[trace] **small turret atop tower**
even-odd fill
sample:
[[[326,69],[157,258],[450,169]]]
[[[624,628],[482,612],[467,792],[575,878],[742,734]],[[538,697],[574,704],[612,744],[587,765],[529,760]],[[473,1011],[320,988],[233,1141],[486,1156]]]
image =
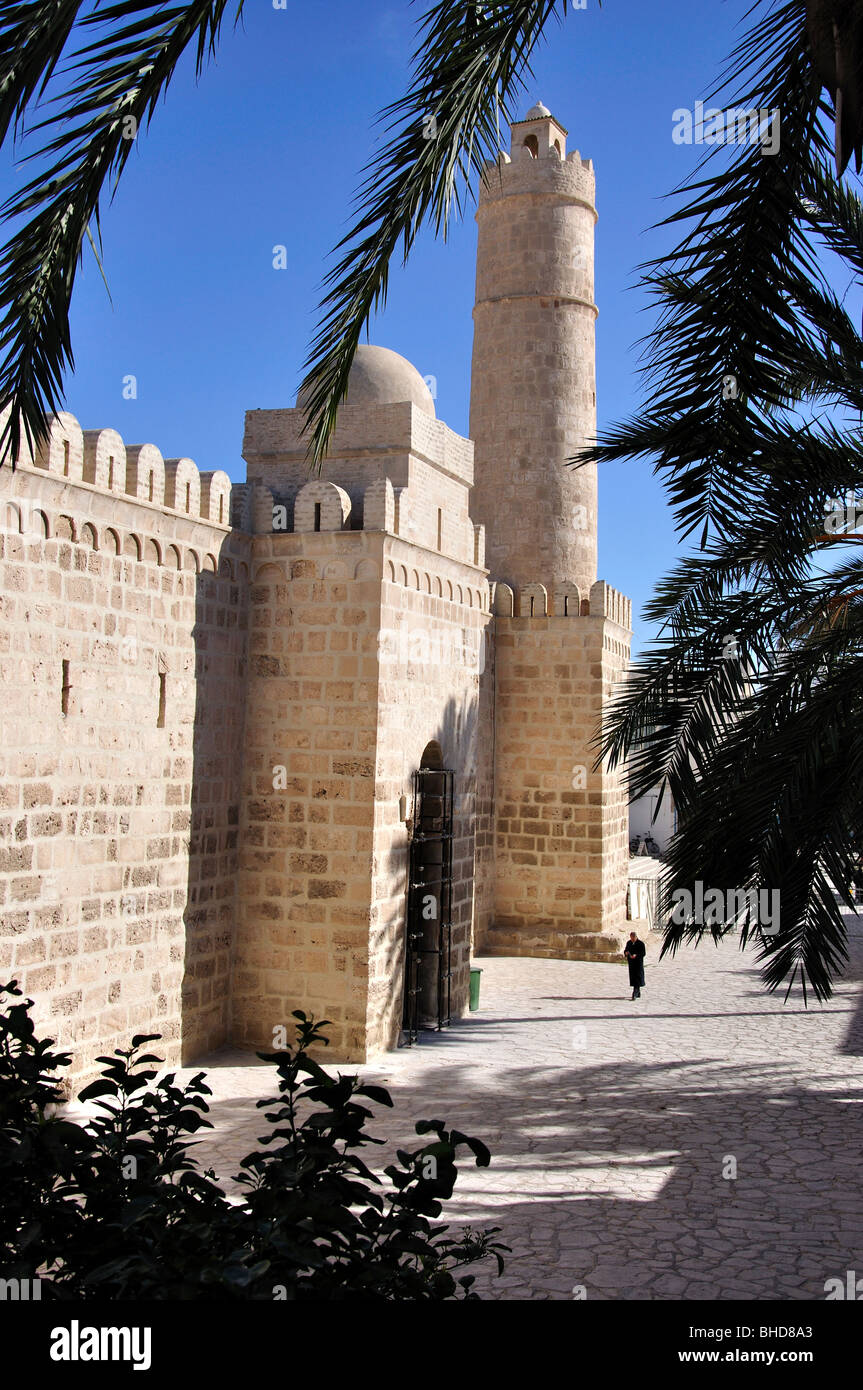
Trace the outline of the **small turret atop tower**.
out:
[[[545,158],[553,152],[562,160],[566,158],[566,129],[558,123],[541,101],[529,110],[525,119],[511,125],[511,146],[514,158],[526,151],[534,158]]]
[[[487,527],[487,563],[493,577],[517,589],[539,582],[551,592],[562,583],[575,584],[585,597],[597,578],[596,465],[573,469],[565,463],[595,438],[595,307],[593,295],[595,192],[593,165],[577,152],[566,155],[566,130],[541,103],[511,127],[511,158],[503,153],[486,167],[479,193],[477,267],[471,395],[470,434],[475,444],[475,483],[471,513]]]

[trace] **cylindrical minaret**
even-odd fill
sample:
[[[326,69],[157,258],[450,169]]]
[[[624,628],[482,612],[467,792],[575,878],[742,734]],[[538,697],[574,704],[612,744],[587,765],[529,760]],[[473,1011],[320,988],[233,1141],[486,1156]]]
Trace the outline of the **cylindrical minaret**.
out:
[[[488,167],[481,183],[477,219],[479,229],[469,434],[475,442],[475,484],[471,505],[472,518],[486,526],[486,562],[493,578],[518,588],[529,583],[543,583],[551,596],[554,582],[574,582],[585,599],[597,577],[597,467],[566,468],[566,460],[594,439],[596,426],[594,265],[595,183],[592,162],[565,153],[566,131],[540,103],[512,127],[511,160],[504,155]]]

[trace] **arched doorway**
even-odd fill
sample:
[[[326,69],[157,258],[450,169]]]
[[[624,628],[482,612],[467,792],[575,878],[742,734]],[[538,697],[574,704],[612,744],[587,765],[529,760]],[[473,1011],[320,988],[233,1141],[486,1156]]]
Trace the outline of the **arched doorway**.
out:
[[[416,1041],[421,1027],[441,1029],[450,1023],[451,1001],[453,798],[454,773],[444,768],[440,745],[433,741],[426,746],[414,776],[406,923],[405,977],[403,1026],[409,1045]]]

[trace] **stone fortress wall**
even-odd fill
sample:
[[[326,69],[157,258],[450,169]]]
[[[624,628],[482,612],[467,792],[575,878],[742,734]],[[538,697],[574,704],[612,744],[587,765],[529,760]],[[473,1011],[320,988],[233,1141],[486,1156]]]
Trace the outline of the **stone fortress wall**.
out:
[[[466,1005],[476,837],[477,697],[491,615],[482,536],[466,512],[472,470],[471,445],[409,405],[378,408],[379,437],[396,441],[372,464],[329,463],[347,486],[309,478],[303,450],[286,468],[263,469],[259,416],[299,425],[301,412],[251,412],[246,441],[250,482],[232,488],[225,474],[200,475],[191,460],[164,460],[153,444],[127,448],[115,430],[83,432],[71,415],[57,416],[44,449],[0,470],[3,600],[0,963],[37,1001],[37,1017],[76,1053],[76,1071],[87,1072],[95,1056],[139,1032],[162,1032],[170,1061],[186,1060],[229,1041],[264,1047],[296,1006],[333,1019],[333,1056],[357,1058],[396,1041],[400,1023],[407,832],[398,805],[429,741],[458,767],[454,1001],[457,1013]],[[357,460],[368,444],[347,411]]]
[[[54,418],[45,447],[0,470],[0,972],[35,998],[37,1023],[76,1053],[76,1074],[136,1032],[162,1033],[169,1063],[188,1062],[226,1043],[267,1050],[298,1007],[331,1021],[332,1059],[358,1061],[397,1043],[402,1021],[410,805],[415,771],[427,755],[455,773],[452,1014],[467,1008],[470,951],[617,959],[625,915],[628,836],[622,778],[594,768],[590,739],[629,657],[630,603],[596,579],[596,471],[563,468],[595,422],[592,279],[593,175],[589,162],[565,155],[565,132],[542,106],[513,128],[513,163],[502,155],[481,191],[471,417],[476,446],[438,420],[426,383],[406,360],[382,347],[360,347],[325,464],[310,477],[302,406],[246,414],[244,484],[144,445],[126,446],[115,430],[83,431],[68,413]]]
[[[489,528],[488,562],[495,585],[495,796],[494,893],[482,938],[485,949],[518,954],[618,960],[625,915],[628,844],[625,788],[620,774],[593,767],[597,750],[590,743],[629,656],[631,609],[627,600],[597,580],[597,466],[568,467],[566,463],[596,437],[594,266],[595,182],[592,161],[567,153],[565,129],[540,102],[511,128],[511,151],[486,166],[480,189],[470,423],[476,451],[477,485],[472,502],[474,515]]]
[[[76,1071],[136,1032],[162,1032],[170,1061],[188,1060],[227,1042],[263,1048],[297,1006],[333,1020],[333,1057],[357,1060],[396,1042],[400,1024],[408,834],[398,808],[426,746],[435,741],[457,774],[453,1011],[465,1009],[471,945],[524,950],[547,884],[553,884],[555,929],[536,949],[585,950],[573,933],[599,931],[593,908],[580,914],[567,856],[581,835],[579,876],[594,883],[604,860],[596,836],[610,799],[600,774],[584,792],[561,786],[530,749],[531,732],[556,721],[569,768],[600,699],[594,671],[613,680],[625,648],[626,603],[598,584],[585,601],[571,589],[489,587],[482,533],[466,512],[472,469],[469,444],[409,404],[367,410],[350,446],[315,480],[287,446],[299,422],[297,411],[250,413],[245,444],[251,482],[232,488],[224,474],[200,475],[189,460],[164,462],[153,445],[126,450],[115,431],[82,432],[72,416],[59,416],[40,455],[0,470],[0,551],[3,567],[0,962],[37,1001],[39,1020],[76,1052]],[[397,440],[384,457],[365,453],[374,435]],[[507,782],[509,802],[494,808],[494,776]],[[608,632],[619,627],[620,646],[610,650]]]
[[[601,960],[620,959],[625,924],[628,865],[628,802],[623,777],[601,765],[597,770],[594,737],[630,657],[631,601],[599,580],[583,600],[574,585],[559,585],[549,594],[542,584],[526,585],[516,594],[505,584],[495,586],[495,620],[497,728],[495,756],[495,885],[493,922],[482,943],[493,953]]]
[[[248,611],[249,540],[229,527],[230,483],[224,472],[201,474],[189,459],[165,461],[153,444],[127,448],[114,430],[82,432],[75,418],[65,413],[53,420],[49,439],[34,459],[25,450],[14,473],[7,460],[0,472],[0,612],[0,970],[36,999],[38,1024],[76,1052],[76,1070],[87,1072],[95,1056],[141,1032],[162,1032],[170,1061],[192,1054],[226,1041],[229,1027],[231,937],[235,905]]]
[[[478,832],[479,684],[492,617],[481,530],[469,519],[468,498],[473,476],[472,445],[429,415],[430,402],[352,403],[348,397],[320,477],[309,481],[301,409],[248,412],[244,446],[254,513],[261,526],[252,543],[255,563],[247,748],[248,822],[244,821],[244,855],[235,988],[241,1040],[255,1043],[273,1016],[282,1021],[300,993],[316,1012],[334,1020],[337,1054],[355,1059],[396,1043],[401,1025],[409,830],[400,817],[400,797],[412,798],[412,775],[429,743],[438,743],[445,765],[456,770],[453,1005],[457,1014],[466,1008]],[[272,790],[273,763],[285,765],[291,798]],[[257,1000],[266,987],[269,1001],[263,1013]]]

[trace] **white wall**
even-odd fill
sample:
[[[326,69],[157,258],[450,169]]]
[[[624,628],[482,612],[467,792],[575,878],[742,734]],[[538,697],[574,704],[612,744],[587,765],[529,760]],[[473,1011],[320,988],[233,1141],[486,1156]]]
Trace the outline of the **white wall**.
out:
[[[630,804],[629,813],[629,828],[630,840],[641,835],[652,836],[663,853],[676,828],[676,814],[666,789],[658,815],[654,822],[653,818],[659,796],[658,790],[654,790]]]

